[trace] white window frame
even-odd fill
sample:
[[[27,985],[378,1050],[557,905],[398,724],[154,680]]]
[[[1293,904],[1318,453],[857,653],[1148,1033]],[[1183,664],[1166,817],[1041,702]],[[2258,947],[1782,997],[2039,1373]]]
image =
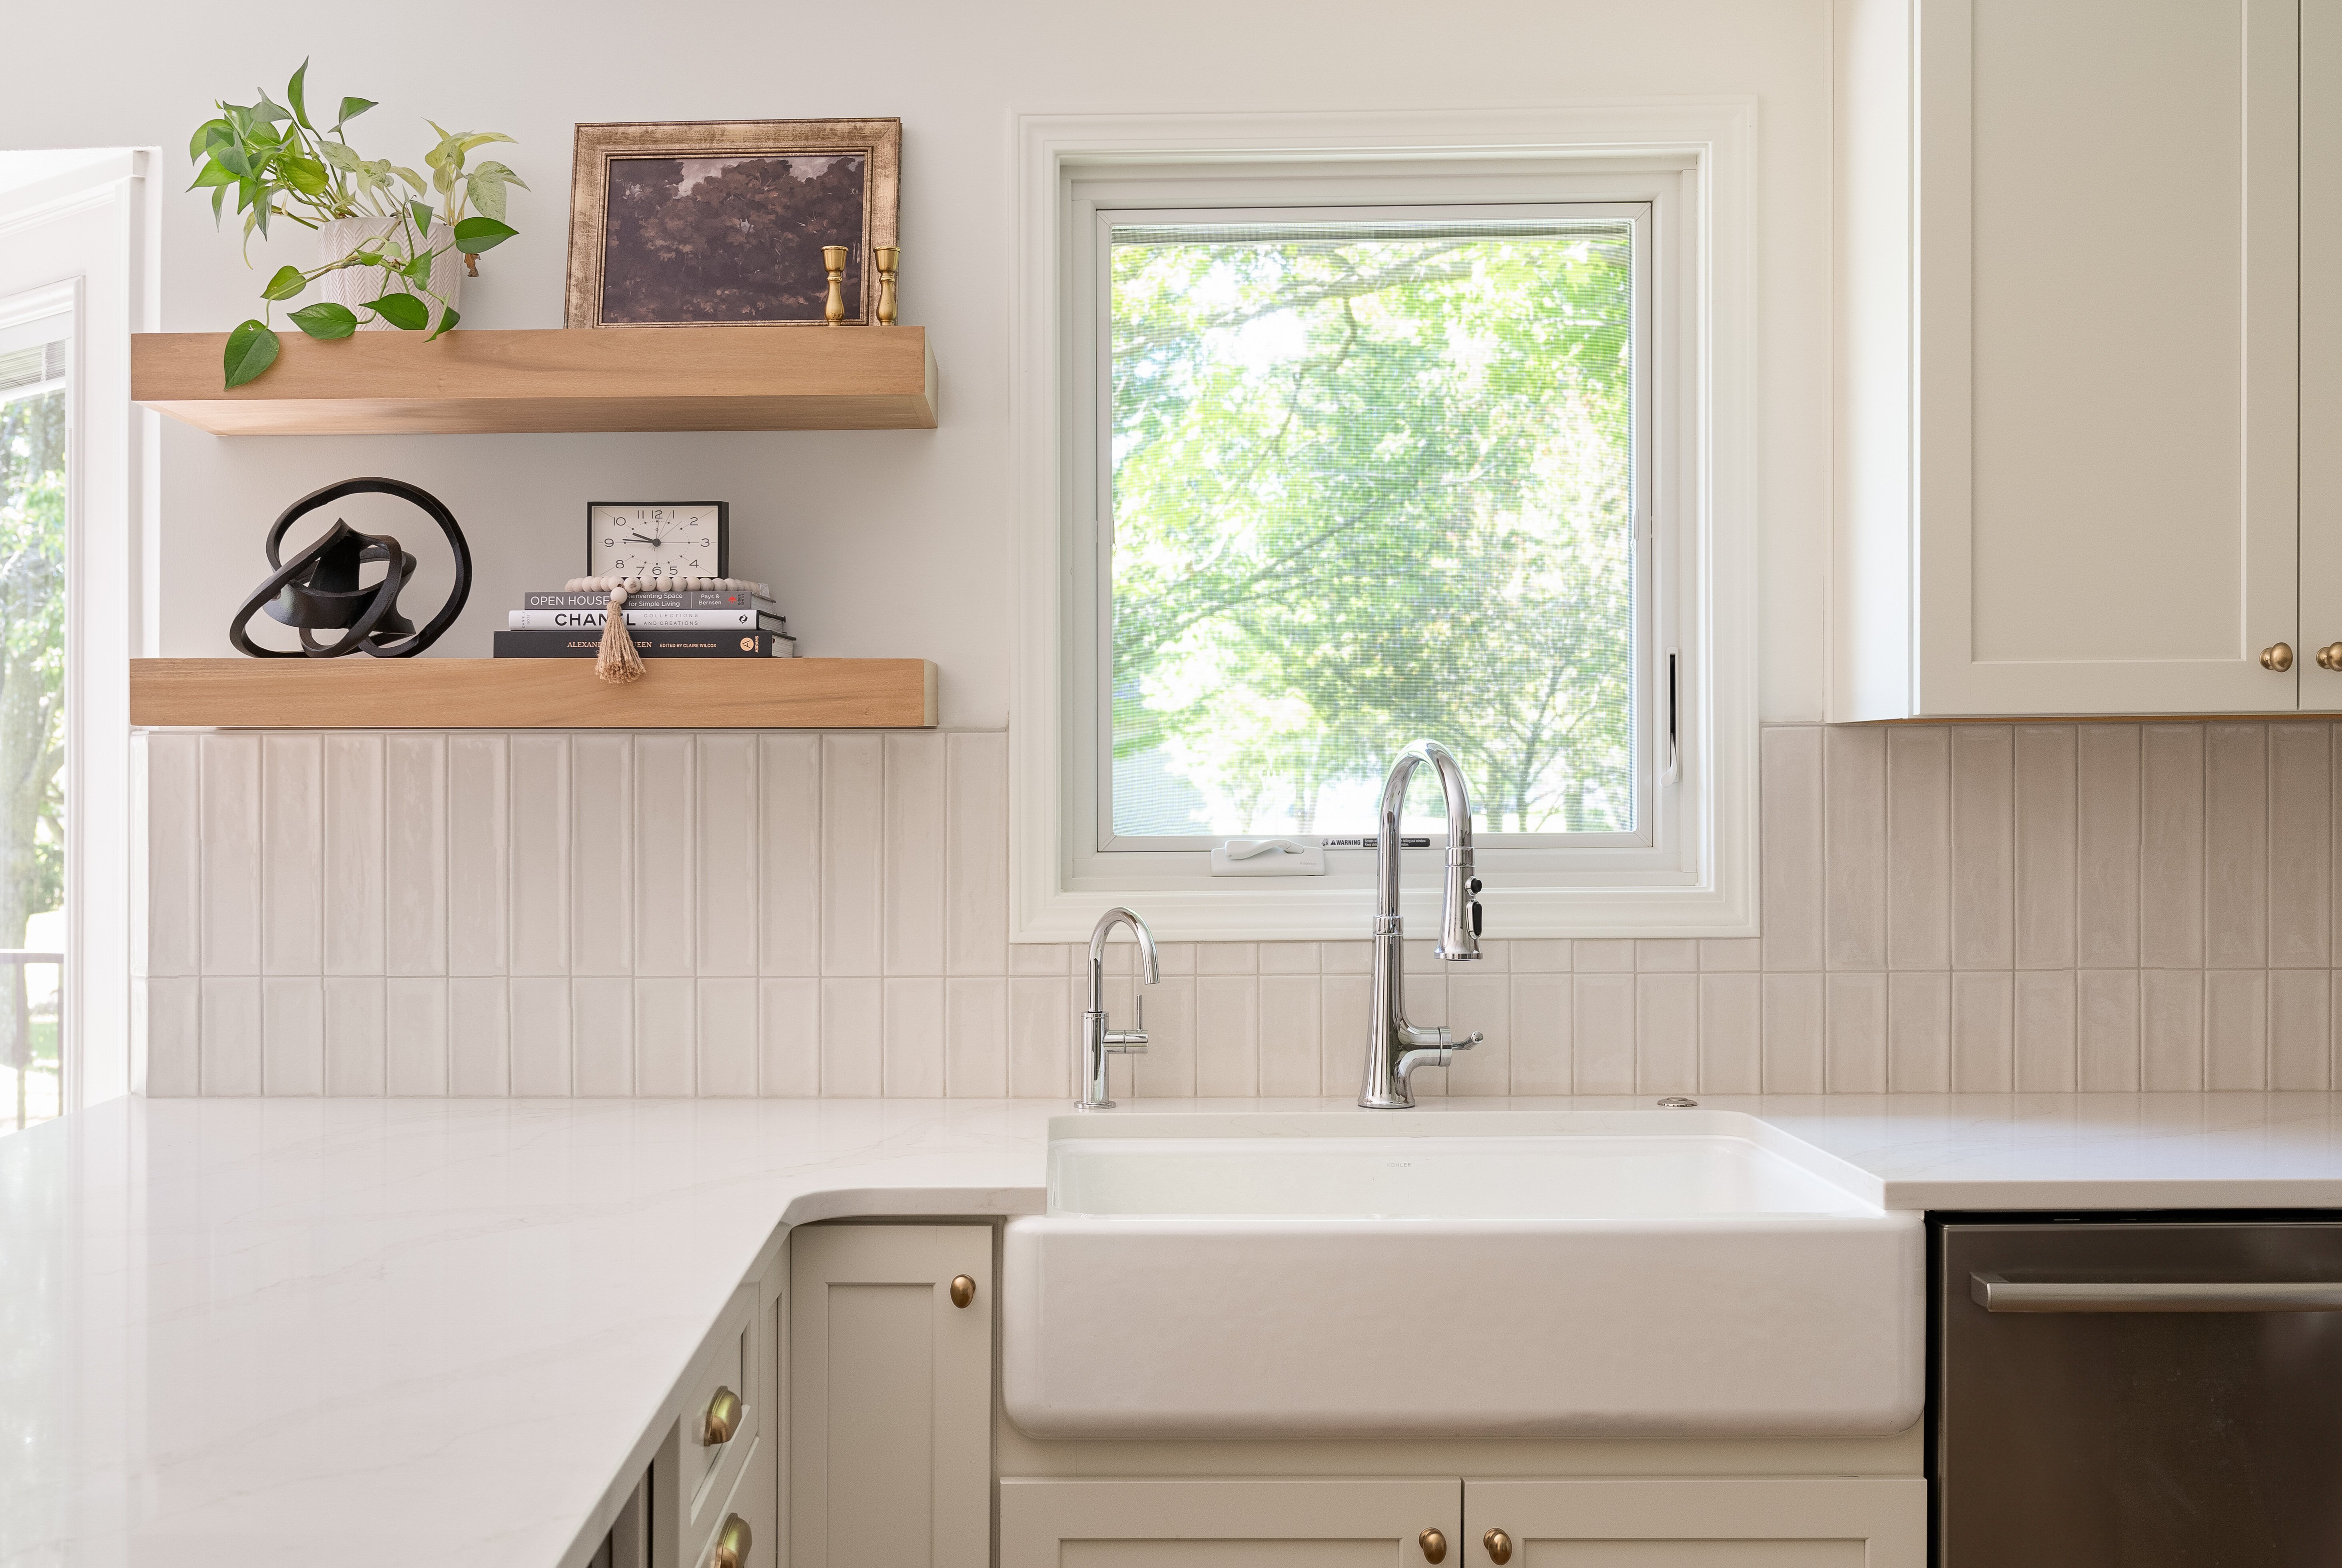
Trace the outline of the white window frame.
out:
[[[1559,846],[1542,834],[1485,841],[1480,861],[1490,936],[1747,936],[1756,930],[1752,158],[1754,105],[1733,99],[1447,114],[1024,116],[1019,123],[1021,248],[1011,395],[1017,491],[1011,834],[1012,939],[1080,941],[1104,906],[1131,902],[1166,940],[1323,940],[1363,936],[1371,896],[1370,856],[1335,851],[1326,877],[1210,878],[1201,852],[1106,850],[1098,836],[1098,632],[1104,552],[1094,432],[1100,375],[1101,212],[1196,208],[1531,207],[1588,202],[1647,209],[1650,245],[1648,455],[1636,519],[1651,619],[1638,633],[1637,769],[1655,764],[1667,725],[1666,657],[1675,654],[1676,782],[1657,791],[1646,843]],[[1436,893],[1426,876],[1406,893],[1406,914],[1426,919]]]

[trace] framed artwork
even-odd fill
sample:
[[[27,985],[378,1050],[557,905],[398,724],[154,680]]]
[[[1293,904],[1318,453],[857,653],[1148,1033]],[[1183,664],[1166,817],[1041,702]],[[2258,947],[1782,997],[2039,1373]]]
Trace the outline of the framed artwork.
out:
[[[822,247],[844,244],[850,251],[843,288],[848,324],[866,324],[876,288],[872,247],[897,245],[901,121],[886,119],[580,124],[575,128],[565,325],[572,327],[726,325],[822,325],[827,285]]]

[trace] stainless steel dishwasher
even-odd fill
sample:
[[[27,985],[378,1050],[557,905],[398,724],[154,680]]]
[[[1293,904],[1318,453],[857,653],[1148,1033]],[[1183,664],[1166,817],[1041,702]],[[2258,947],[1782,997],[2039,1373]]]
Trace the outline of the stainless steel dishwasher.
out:
[[[2342,1562],[2342,1219],[1947,1219],[1936,1228],[1937,1327],[1932,1467],[1939,1568],[2327,1568]]]

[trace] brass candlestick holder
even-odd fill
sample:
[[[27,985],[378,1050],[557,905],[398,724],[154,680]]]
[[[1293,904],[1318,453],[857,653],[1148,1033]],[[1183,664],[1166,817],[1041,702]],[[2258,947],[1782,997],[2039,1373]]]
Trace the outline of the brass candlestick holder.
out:
[[[873,255],[878,275],[877,299],[874,318],[877,325],[893,325],[897,320],[896,285],[900,251],[896,246],[874,247]]]
[[[848,247],[842,245],[823,246],[824,262],[827,275],[827,294],[824,312],[826,325],[834,326],[843,324],[846,315],[843,293],[843,281],[849,253]]]

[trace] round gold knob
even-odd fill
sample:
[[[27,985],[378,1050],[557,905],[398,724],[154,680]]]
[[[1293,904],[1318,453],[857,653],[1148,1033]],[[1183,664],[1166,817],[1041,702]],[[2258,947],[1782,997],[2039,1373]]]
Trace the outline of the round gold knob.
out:
[[[738,1430],[742,1413],[742,1403],[735,1392],[720,1386],[705,1413],[701,1442],[705,1446],[717,1446],[729,1442]]]
[[[1443,1533],[1436,1528],[1426,1528],[1418,1535],[1418,1542],[1426,1563],[1436,1565],[1443,1563],[1446,1554],[1447,1545]]]
[[[1513,1541],[1503,1530],[1491,1528],[1483,1536],[1484,1546],[1491,1562],[1500,1566],[1508,1563],[1513,1553]]]
[[[971,1304],[976,1293],[976,1283],[970,1276],[960,1274],[954,1276],[949,1288],[949,1296],[954,1307],[965,1309]]]
[[[2342,673],[2342,642],[2337,642],[2319,649],[2316,655],[2316,661],[2320,667],[2332,672]]]
[[[2260,662],[2265,668],[2278,673],[2285,673],[2293,667],[2295,657],[2293,649],[2286,642],[2280,642],[2264,650],[2260,656]]]
[[[710,1554],[709,1568],[746,1568],[752,1544],[752,1536],[748,1523],[737,1514],[727,1515]]]

